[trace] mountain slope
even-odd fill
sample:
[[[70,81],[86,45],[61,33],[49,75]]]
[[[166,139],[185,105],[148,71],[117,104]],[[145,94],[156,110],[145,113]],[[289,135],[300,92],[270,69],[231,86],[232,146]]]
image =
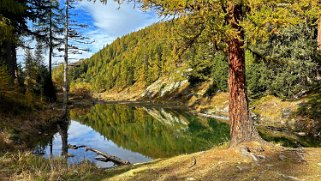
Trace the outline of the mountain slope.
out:
[[[186,38],[182,32],[182,28],[174,22],[162,22],[124,36],[116,40],[91,57],[80,62],[78,67],[71,69],[70,77],[72,81],[71,90],[86,89],[93,93],[105,93],[100,95],[107,99],[153,99],[170,100],[177,99],[190,100],[193,96],[197,98],[210,96],[218,91],[227,91],[228,66],[226,53],[220,50],[207,38],[198,39],[192,44],[186,44]],[[320,57],[317,56],[316,43],[314,35],[315,28],[300,25],[283,30],[281,34],[271,37],[269,41],[249,46],[246,52],[247,70],[247,81],[250,98],[258,98],[268,94],[272,94],[284,99],[297,97],[311,89],[316,81],[317,68],[320,64]],[[55,82],[61,82],[61,75],[62,67],[54,70],[54,78]]]

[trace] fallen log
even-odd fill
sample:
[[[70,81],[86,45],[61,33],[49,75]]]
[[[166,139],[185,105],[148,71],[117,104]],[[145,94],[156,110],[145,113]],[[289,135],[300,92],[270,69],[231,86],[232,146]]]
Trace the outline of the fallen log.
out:
[[[99,150],[87,147],[86,150],[87,151],[91,151],[95,153],[104,157],[106,159],[99,159],[100,161],[104,161],[106,162],[111,161],[115,163],[115,164],[122,165],[127,165],[132,164],[129,161],[123,160],[115,156],[110,155],[106,153],[99,151]]]
[[[80,146],[68,144],[68,148],[77,150],[77,149],[81,148],[85,148],[87,146],[83,145],[80,145]]]

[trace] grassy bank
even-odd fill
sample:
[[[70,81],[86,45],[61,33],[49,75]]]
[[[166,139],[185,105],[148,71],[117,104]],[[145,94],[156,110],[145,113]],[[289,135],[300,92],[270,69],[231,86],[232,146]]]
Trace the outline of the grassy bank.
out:
[[[261,153],[260,159],[256,162],[248,156],[244,156],[243,153],[235,149],[228,149],[224,146],[219,148],[197,153],[175,157],[168,159],[154,162],[146,165],[142,165],[139,167],[110,178],[106,178],[106,180],[223,180],[306,180],[316,181],[321,179],[321,150],[312,148],[301,150],[283,149],[285,148],[277,147],[271,148]]]
[[[263,152],[255,152],[259,159],[255,161],[249,156],[236,149],[228,149],[227,144],[220,147],[205,151],[186,155],[182,155],[167,159],[153,161],[153,162],[128,166],[119,167],[111,169],[98,169],[92,163],[86,162],[74,166],[67,165],[65,160],[61,158],[50,160],[35,156],[28,152],[22,152],[10,153],[2,155],[0,159],[0,175],[2,180],[73,180],[88,180],[92,181],[99,180],[307,180],[316,181],[321,179],[321,150],[316,148],[298,149],[287,149],[279,147],[272,147],[267,149]]]
[[[27,150],[34,147],[41,137],[48,137],[53,135],[55,130],[50,129],[56,126],[55,125],[61,115],[61,111],[57,109],[57,106],[53,105],[43,104],[40,108],[36,108],[29,110],[22,110],[18,113],[8,113],[0,112],[0,148],[0,153],[3,152],[18,150]]]
[[[50,141],[55,133],[57,133],[57,122],[59,122],[62,113],[61,108],[61,104],[57,103],[52,104],[36,101],[29,105],[23,103],[25,102],[11,101],[10,104],[5,105],[2,101],[0,112],[0,180],[9,181],[24,180],[100,180],[103,176],[99,177],[103,171],[99,169],[92,163],[86,162],[71,166],[67,164],[65,158],[48,159],[32,154],[32,150],[40,143]]]
[[[100,180],[106,176],[103,170],[99,169],[93,164],[88,162],[84,162],[76,165],[68,165],[65,159],[61,158],[52,159],[46,159],[42,157],[36,156],[29,152],[15,152],[11,153],[2,154],[0,158],[0,180],[13,181],[20,180],[29,181],[37,180],[41,181],[68,180]]]

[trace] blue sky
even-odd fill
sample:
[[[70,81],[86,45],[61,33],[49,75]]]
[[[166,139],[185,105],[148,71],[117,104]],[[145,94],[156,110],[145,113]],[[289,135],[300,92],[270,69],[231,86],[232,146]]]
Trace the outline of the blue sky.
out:
[[[124,3],[119,6],[117,3],[112,0],[108,1],[107,5],[101,3],[97,0],[95,3],[84,0],[76,3],[76,9],[73,10],[74,18],[80,23],[89,25],[89,27],[81,30],[81,33],[95,42],[90,45],[86,45],[86,48],[90,48],[90,52],[86,52],[81,55],[76,55],[70,56],[77,59],[85,58],[89,58],[93,54],[101,49],[107,44],[112,43],[116,38],[143,28],[157,22],[161,21],[161,19],[156,12],[149,11],[145,12],[138,8],[136,3],[136,9],[133,3]],[[23,49],[18,49],[18,60],[22,61],[24,53]],[[54,58],[54,64],[60,63],[62,62],[62,58]],[[34,47],[35,42],[31,42],[30,45]],[[60,0],[61,4],[63,4],[64,0]],[[70,60],[71,62],[76,60]],[[46,60],[48,59],[46,55]]]
[[[134,31],[138,30],[154,23],[161,20],[155,12],[143,12],[138,8],[134,8],[134,3],[124,3],[119,6],[115,1],[109,0],[107,5],[101,3],[97,0],[95,3],[86,1],[82,1],[78,3],[76,11],[77,17],[75,17],[78,21],[89,25],[89,28],[84,31],[83,33],[95,41],[90,47],[91,51],[87,56],[102,49],[105,45],[110,43],[117,38]]]

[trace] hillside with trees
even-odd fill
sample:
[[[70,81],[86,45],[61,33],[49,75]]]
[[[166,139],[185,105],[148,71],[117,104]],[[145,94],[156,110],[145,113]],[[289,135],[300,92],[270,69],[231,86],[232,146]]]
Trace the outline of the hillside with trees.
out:
[[[102,92],[114,89],[120,91],[128,87],[140,85],[139,87],[145,89],[159,79],[166,78],[177,80],[188,80],[192,87],[205,82],[211,82],[208,92],[227,91],[228,85],[227,81],[228,75],[227,52],[205,41],[200,41],[187,48],[181,43],[186,41],[185,35],[180,35],[174,32],[179,32],[177,23],[173,22],[163,22],[151,26],[145,29],[130,34],[115,40],[112,44],[108,45],[90,58],[81,61],[79,66],[71,70],[70,78],[73,82],[72,85],[76,87],[82,85],[94,92]],[[316,42],[317,30],[316,26],[310,26],[306,24],[294,25],[283,30],[277,35],[271,36],[268,41],[249,46],[246,50],[246,55],[248,93],[251,98],[259,98],[265,95],[274,95],[283,99],[292,99],[300,97],[312,89],[318,81],[318,74],[320,70],[320,55],[317,51],[317,44]],[[56,81],[59,82],[58,73],[56,73]],[[58,67],[56,72],[60,72]]]

